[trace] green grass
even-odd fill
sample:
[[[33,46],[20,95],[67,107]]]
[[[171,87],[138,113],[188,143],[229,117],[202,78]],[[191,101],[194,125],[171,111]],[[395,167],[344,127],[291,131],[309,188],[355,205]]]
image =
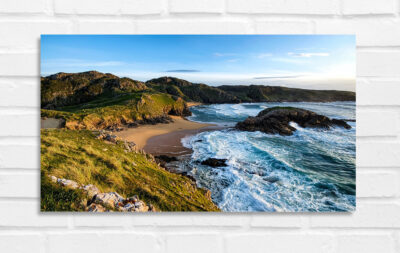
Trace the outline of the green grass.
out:
[[[122,144],[112,145],[96,139],[93,133],[87,130],[57,130],[41,130],[41,146],[42,198],[41,206],[43,210],[61,211],[78,210],[76,202],[80,193],[62,189],[43,179],[43,176],[51,175],[76,181],[81,184],[94,184],[103,192],[115,191],[127,198],[136,194],[147,203],[152,204],[159,210],[164,211],[218,211],[217,207],[205,195],[206,191],[193,186],[187,177],[171,173],[159,167],[145,155],[139,153],[125,152]]]
[[[135,93],[122,93],[117,96],[111,97],[104,96],[83,104],[70,106],[61,107],[56,110],[51,110],[41,109],[41,116],[49,118],[62,118],[66,120],[66,128],[71,129],[103,129],[110,126],[119,126],[125,124],[132,123],[139,120],[148,119],[165,115],[171,113],[177,113],[182,112],[185,107],[185,103],[181,98],[175,99],[170,95],[161,93],[145,92],[137,92]]]
[[[86,199],[86,197],[82,190],[70,189],[60,186],[55,184],[50,181],[49,177],[45,176],[45,173],[41,173],[41,211],[84,211],[84,207],[81,205],[81,201]]]

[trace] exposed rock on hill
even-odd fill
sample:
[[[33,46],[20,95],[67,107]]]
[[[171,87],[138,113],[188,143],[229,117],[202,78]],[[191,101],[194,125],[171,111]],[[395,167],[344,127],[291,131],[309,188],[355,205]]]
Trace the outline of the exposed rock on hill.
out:
[[[155,208],[151,204],[149,205],[140,200],[135,196],[129,198],[125,198],[115,192],[101,193],[99,189],[95,186],[90,184],[88,185],[80,185],[75,181],[66,179],[58,178],[54,176],[50,176],[51,181],[60,185],[61,186],[72,189],[78,189],[83,190],[88,198],[87,200],[82,200],[82,204],[84,209],[89,212],[107,212],[111,211],[132,212],[146,212],[150,211],[155,212]]]
[[[319,128],[328,129],[334,126],[343,127],[347,129],[352,128],[345,121],[337,119],[331,119],[327,117],[308,110],[291,107],[272,107],[274,108],[269,108],[262,111],[255,117],[249,117],[245,120],[236,124],[235,128],[246,131],[259,131],[270,134],[291,135],[297,129],[290,125],[290,122],[295,122],[300,126],[306,128],[308,127],[313,128]]]

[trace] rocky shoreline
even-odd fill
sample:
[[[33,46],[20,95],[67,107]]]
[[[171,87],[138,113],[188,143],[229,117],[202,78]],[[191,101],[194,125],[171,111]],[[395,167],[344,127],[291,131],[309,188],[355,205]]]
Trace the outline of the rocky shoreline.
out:
[[[327,117],[308,110],[292,107],[271,107],[273,108],[268,108],[262,111],[255,117],[249,117],[245,120],[236,124],[235,128],[244,131],[260,131],[269,134],[278,134],[286,136],[292,135],[297,129],[289,124],[294,121],[295,123],[304,128],[314,128],[329,129],[335,126],[342,127],[350,130],[351,126],[347,124],[345,120],[337,119],[331,119]]]
[[[119,194],[115,192],[110,192],[102,193],[95,185],[91,184],[85,185],[81,185],[76,182],[72,180],[62,178],[58,178],[54,176],[49,176],[52,182],[66,188],[73,189],[82,190],[86,195],[88,199],[82,199],[81,206],[85,211],[90,212],[112,212],[116,211],[123,212],[157,212],[154,206],[150,204],[148,205],[143,201],[139,199],[136,195],[128,198],[124,198]]]

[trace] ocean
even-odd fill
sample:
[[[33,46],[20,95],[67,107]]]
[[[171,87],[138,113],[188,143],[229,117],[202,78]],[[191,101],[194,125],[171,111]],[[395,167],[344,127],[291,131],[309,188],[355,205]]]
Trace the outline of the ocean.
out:
[[[356,138],[356,122],[347,122],[353,127],[348,130],[338,127],[329,130],[302,128],[293,123],[297,130],[292,136],[271,135],[260,132],[249,132],[239,131],[229,127],[251,116],[255,116],[263,109],[275,106],[290,106],[307,109],[332,118],[347,119],[355,120],[355,102],[310,103],[306,102],[284,102],[280,103],[225,104],[205,105],[191,107],[192,115],[189,120],[206,123],[213,123],[228,127],[227,129],[204,132],[182,139],[183,146],[194,150],[186,164],[181,165],[195,178],[198,185],[211,190],[213,200],[221,210],[231,212],[259,211],[276,212],[346,212],[355,210],[356,203],[355,168],[356,150],[355,146]],[[227,166],[214,168],[199,163],[207,158],[227,159]]]

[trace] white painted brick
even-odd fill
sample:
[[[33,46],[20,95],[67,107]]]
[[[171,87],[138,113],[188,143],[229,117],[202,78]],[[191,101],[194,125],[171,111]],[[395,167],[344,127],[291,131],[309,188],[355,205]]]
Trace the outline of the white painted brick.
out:
[[[311,227],[338,228],[396,228],[400,227],[400,216],[398,215],[400,212],[400,205],[395,203],[358,203],[361,201],[357,199],[357,210],[353,213],[335,213],[315,214],[310,216],[310,221]]]
[[[0,227],[62,227],[66,227],[68,224],[68,217],[66,214],[62,215],[57,215],[49,213],[46,214],[40,213],[40,203],[38,200],[34,202],[30,201],[29,202],[20,200],[22,202],[12,201],[0,201]]]
[[[84,214],[78,215],[74,215],[73,220],[74,225],[77,227],[125,227],[130,226],[131,222],[130,223],[131,218],[130,215],[122,214],[122,215],[117,213],[113,214],[101,213],[97,215],[93,215],[82,213]]]
[[[194,226],[199,227],[207,227],[211,226],[218,227],[224,226],[227,227],[238,227],[243,226],[248,224],[250,217],[245,214],[229,214],[223,215],[215,213],[206,215],[197,213],[186,214],[182,214],[177,216],[172,213],[159,213],[143,216],[132,216],[132,223],[133,227],[138,226],[149,226],[166,227],[171,226],[190,227]]]
[[[395,0],[380,0],[378,5],[375,0],[342,0],[343,12],[343,14],[347,14],[351,15],[356,14],[393,14],[397,12],[396,7]]]
[[[0,54],[0,76],[39,76],[39,55],[35,53],[12,53],[8,54]]]
[[[88,0],[83,2],[78,0],[73,0],[66,2],[62,0],[54,0],[55,12],[59,14],[78,14],[101,15],[101,14],[108,15],[118,15],[122,14],[139,15],[149,15],[160,14],[163,9],[163,0],[153,0],[149,1],[143,0],[116,0],[112,1],[104,0]]]
[[[101,253],[103,252],[107,253],[112,252],[123,252],[131,250],[133,252],[145,252],[147,253],[160,252],[160,246],[155,237],[149,234],[140,234],[127,232],[115,233],[100,233],[98,232],[94,233],[53,233],[48,235],[48,245],[49,253],[58,252],[56,253],[87,252],[97,252]]]
[[[39,51],[40,45],[40,34],[59,34],[70,33],[72,30],[72,23],[68,21],[37,21],[27,20],[25,21],[12,21],[0,22],[0,37],[2,38],[0,41],[0,47],[21,48],[31,48]],[[8,35],[12,33],[16,35],[10,36]]]
[[[122,4],[121,11],[122,14],[143,15],[153,15],[162,13],[165,3],[164,5],[165,0],[154,0],[148,1],[150,0],[122,0]]]
[[[39,185],[40,178],[39,175],[39,171],[36,173],[30,173],[8,174],[0,174],[0,197],[21,197],[38,198],[40,194],[39,193],[40,190]]]
[[[256,13],[289,14],[314,14],[318,15],[331,14],[339,14],[339,2],[336,0],[288,0],[284,1],[266,0],[255,0],[251,2],[244,0],[227,0],[227,11],[234,13]]]
[[[0,13],[41,13],[45,12],[46,8],[46,0],[3,0],[1,1],[0,2]]]
[[[366,172],[358,169],[356,179],[357,197],[393,197],[398,195],[399,185],[400,182],[398,174],[391,172]]]
[[[400,46],[400,20],[393,18],[376,18],[374,19],[324,19],[316,20],[315,24],[316,28],[316,33],[323,34],[355,34],[358,46]]]
[[[251,24],[247,22],[237,21],[193,21],[189,20],[187,21],[140,21],[136,22],[136,32],[140,34],[183,34],[187,33],[192,34],[234,34],[251,33],[252,29]]]
[[[395,167],[400,165],[400,143],[384,142],[357,142],[357,167],[361,166],[362,167]]]
[[[333,246],[332,238],[330,235],[320,234],[284,234],[276,232],[272,234],[256,234],[246,233],[227,236],[225,241],[226,247],[226,252],[233,253],[240,253],[250,251],[253,253],[276,252],[283,253],[304,252],[311,253],[317,253],[332,252]]]
[[[0,124],[0,136],[39,136],[40,123],[39,118],[39,109],[36,114],[18,115],[0,115],[0,122],[7,122],[7,124]]]
[[[2,253],[19,253],[34,252],[41,253],[45,252],[45,237],[40,235],[36,234],[14,233],[16,234],[0,234],[0,248]]]
[[[220,235],[216,234],[189,234],[191,235],[183,234],[177,234],[171,235],[166,236],[166,253],[185,253],[189,252],[193,253],[216,252],[223,252],[222,244],[222,240],[220,239]]]
[[[280,227],[285,227],[298,228],[302,226],[302,222],[301,215],[297,214],[292,214],[288,215],[283,213],[273,213],[266,215],[263,213],[255,214],[254,213],[250,224],[253,227],[273,227],[271,228]]]
[[[299,21],[273,20],[267,20],[263,21],[259,21],[255,22],[255,27],[256,33],[263,34],[297,34],[312,33],[313,31],[313,26],[311,22],[307,21]]]
[[[86,34],[133,34],[135,30],[134,27],[133,23],[129,21],[116,21],[112,20],[106,21],[92,21],[86,20],[88,21],[79,21],[78,24],[78,29],[79,33]]]
[[[40,88],[39,83],[39,78],[34,78],[28,79],[24,78],[18,79],[0,78],[0,106],[19,106],[34,107],[38,107],[40,98],[39,92]]]
[[[223,12],[224,6],[224,1],[222,0],[198,0],[194,1],[180,0],[169,0],[169,7],[170,13],[219,13]]]
[[[356,121],[357,125],[357,136],[396,136],[398,127],[397,121],[400,114],[394,111],[370,110],[363,111],[357,110],[357,117]]]
[[[39,160],[40,154],[39,145],[0,145],[0,168],[10,168],[33,169],[38,169],[40,166],[40,158]]]
[[[344,235],[337,236],[337,252],[344,253],[352,253],[357,252],[372,253],[379,252],[392,253],[396,252],[395,247],[395,242],[390,234],[383,234],[385,235],[377,234],[361,234],[363,235],[355,234],[348,234]]]
[[[357,93],[356,91],[357,99],[357,105],[393,105],[397,106],[400,105],[400,100],[398,96],[400,92],[400,80],[396,81],[374,80],[367,80],[357,80]]]
[[[72,0],[68,1],[60,0],[54,0],[54,5],[55,13],[60,14],[106,14],[110,15],[119,13],[121,4],[121,0],[115,0],[111,1],[105,0],[88,0],[84,1],[78,0]]]
[[[400,51],[363,51],[357,53],[357,75],[359,76],[378,77],[376,76],[383,77],[400,77],[400,68],[398,64],[400,61]]]

